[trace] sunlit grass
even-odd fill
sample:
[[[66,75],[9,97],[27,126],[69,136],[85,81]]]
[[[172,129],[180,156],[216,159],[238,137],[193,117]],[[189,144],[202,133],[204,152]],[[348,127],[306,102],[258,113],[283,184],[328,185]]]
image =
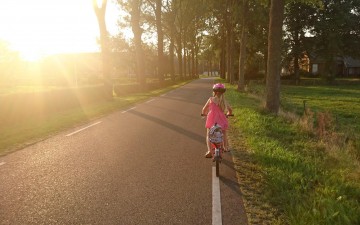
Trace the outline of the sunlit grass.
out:
[[[53,90],[57,89],[61,89],[61,88],[53,86],[34,85],[18,85],[14,86],[4,86],[0,87],[0,95],[6,95],[16,93],[25,93],[40,92]]]
[[[42,139],[61,131],[90,121],[112,112],[116,111],[142,101],[144,101],[154,96],[156,96],[183,85],[189,81],[184,82],[180,82],[174,85],[152,91],[133,94],[124,96],[116,97],[111,101],[99,102],[91,104],[86,104],[81,107],[73,108],[42,116],[42,117],[31,118],[24,121],[19,121],[4,125],[0,127],[0,155],[6,154],[15,150]]]
[[[262,107],[263,103],[256,97],[230,89],[227,93],[227,98],[233,106],[236,117],[232,121],[233,135],[242,135],[233,137],[232,139],[242,138],[236,142],[245,144],[234,152],[235,161],[239,164],[245,164],[244,159],[238,157],[236,152],[245,149],[253,159],[261,172],[263,179],[260,184],[253,187],[261,187],[260,193],[253,192],[249,199],[262,199],[260,205],[254,207],[261,208],[268,203],[278,210],[278,219],[273,219],[271,223],[290,224],[335,224],[348,225],[360,223],[360,176],[356,159],[352,159],[352,163],[349,163],[348,158],[334,157],[329,153],[321,140],[313,134],[301,129],[295,121],[291,121],[286,118],[265,113]],[[286,102],[282,103],[295,111],[301,112],[304,97],[319,99],[318,110],[328,104],[328,109],[336,109],[339,117],[345,114],[340,112],[345,112],[350,115],[357,115],[358,111],[354,112],[350,104],[347,109],[337,109],[336,98],[342,99],[347,98],[357,102],[357,89],[337,89],[334,99],[327,95],[334,93],[332,88],[318,88],[316,93],[309,93],[311,89],[304,87],[290,87],[283,88],[282,93],[286,98]],[[334,104],[325,103],[327,98]]]

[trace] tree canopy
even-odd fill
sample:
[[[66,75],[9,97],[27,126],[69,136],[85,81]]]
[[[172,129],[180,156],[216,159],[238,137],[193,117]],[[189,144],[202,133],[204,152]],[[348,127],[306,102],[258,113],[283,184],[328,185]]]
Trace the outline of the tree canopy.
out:
[[[335,57],[358,57],[360,45],[360,1],[310,0],[299,1],[293,0],[276,0],[266,1],[244,0],[239,1],[231,0],[213,0],[203,1],[181,0],[134,0],[120,1],[123,5],[128,4],[136,7],[122,7],[131,15],[137,14],[137,21],[141,21],[142,25],[134,22],[130,23],[134,32],[134,45],[136,49],[145,44],[138,33],[145,28],[144,24],[148,24],[147,30],[157,37],[157,43],[151,46],[157,50],[158,64],[157,68],[160,80],[169,75],[174,79],[178,77],[182,79],[196,76],[201,73],[217,71],[221,77],[232,83],[238,82],[239,90],[244,90],[246,80],[253,79],[265,79],[267,86],[267,108],[271,111],[277,113],[279,106],[279,96],[280,76],[282,68],[286,68],[294,77],[297,83],[300,79],[300,71],[305,55],[317,55],[326,59],[328,67],[325,77],[335,77],[332,64]],[[138,77],[146,73],[146,69],[138,70]],[[168,64],[171,69],[166,70],[162,67],[163,63]]]

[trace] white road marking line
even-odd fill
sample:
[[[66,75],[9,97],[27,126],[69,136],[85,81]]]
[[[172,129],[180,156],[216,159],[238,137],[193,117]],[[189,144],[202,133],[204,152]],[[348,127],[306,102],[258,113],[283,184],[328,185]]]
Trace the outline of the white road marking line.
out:
[[[136,108],[137,107],[133,107],[129,109],[121,112],[121,113],[125,113]]]
[[[216,177],[216,167],[212,167],[212,191],[212,225],[222,225],[221,203],[220,194],[220,186],[219,177]]]
[[[7,163],[5,162],[0,162],[0,166],[5,165]]]
[[[156,99],[152,99],[148,101],[145,103],[149,103],[155,100]]]
[[[73,135],[84,130],[96,125],[102,122],[103,121],[99,121],[99,122],[94,123],[88,126],[83,128],[71,133],[66,135],[66,137],[72,136]]]

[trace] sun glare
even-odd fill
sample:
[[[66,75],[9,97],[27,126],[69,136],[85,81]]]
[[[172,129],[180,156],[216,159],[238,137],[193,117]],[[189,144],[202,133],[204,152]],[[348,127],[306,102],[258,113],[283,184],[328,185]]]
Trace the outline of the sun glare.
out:
[[[97,38],[99,35],[99,30],[97,20],[93,10],[92,1],[88,0],[63,0],[59,1],[39,0],[16,0],[2,0],[0,10],[0,40],[5,40],[9,42],[11,50],[18,51],[23,59],[32,61],[37,60],[44,56],[52,54],[61,53],[92,52],[99,51],[99,47],[97,43]],[[114,28],[118,15],[114,15],[114,5],[110,6],[110,0],[107,13],[111,15],[106,17],[109,30],[115,30]]]

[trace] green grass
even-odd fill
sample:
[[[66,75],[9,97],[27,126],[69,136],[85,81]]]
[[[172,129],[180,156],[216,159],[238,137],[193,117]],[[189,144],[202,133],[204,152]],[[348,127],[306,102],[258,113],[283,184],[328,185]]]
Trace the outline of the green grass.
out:
[[[360,86],[343,86],[335,87],[337,86],[329,87],[300,87],[284,86],[282,89],[282,104],[285,109],[290,110],[294,110],[298,113],[302,113],[303,109],[303,101],[306,101],[306,106],[315,111],[329,111],[336,118],[341,129],[348,129],[349,125],[353,131],[360,134]]]
[[[242,146],[235,146],[234,155],[240,177],[252,177],[255,170],[259,170],[262,178],[246,185],[255,187],[242,187],[245,191],[249,189],[260,188],[257,192],[251,191],[244,196],[247,206],[259,209],[268,204],[272,206],[268,209],[275,208],[274,216],[268,218],[267,224],[337,224],[341,225],[360,224],[360,181],[359,163],[357,159],[332,154],[328,151],[324,142],[315,135],[302,129],[297,122],[278,116],[274,116],[263,111],[261,99],[248,94],[236,92],[232,86],[226,94],[227,99],[232,104],[236,117],[232,122],[232,132],[230,132],[232,143],[242,143]],[[316,110],[327,111],[338,117],[339,129],[341,133],[345,124],[350,124],[352,129],[358,129],[358,124],[359,91],[358,87],[347,88],[343,87],[338,88],[332,87],[294,87],[288,86],[282,88],[282,105],[285,109],[299,113],[303,113],[303,100],[307,99],[307,106]],[[244,149],[255,163],[247,176],[246,169],[242,164],[249,164],[248,160],[242,159]],[[252,214],[247,217],[255,221],[252,217],[267,217],[252,209],[248,209]],[[257,93],[262,93],[261,88],[257,86]],[[253,199],[261,199],[255,205]],[[341,101],[342,107],[337,107]],[[252,200],[247,202],[246,197]],[[263,221],[259,223],[267,223]]]
[[[63,130],[88,122],[111,112],[113,112],[145,100],[151,97],[156,96],[183,85],[190,81],[180,82],[174,85],[168,87],[147,92],[128,95],[127,96],[115,97],[112,101],[90,104],[85,105],[81,108],[74,108],[49,115],[41,117],[14,122],[10,124],[6,124],[0,127],[0,155],[4,155],[30,144],[43,139]]]

